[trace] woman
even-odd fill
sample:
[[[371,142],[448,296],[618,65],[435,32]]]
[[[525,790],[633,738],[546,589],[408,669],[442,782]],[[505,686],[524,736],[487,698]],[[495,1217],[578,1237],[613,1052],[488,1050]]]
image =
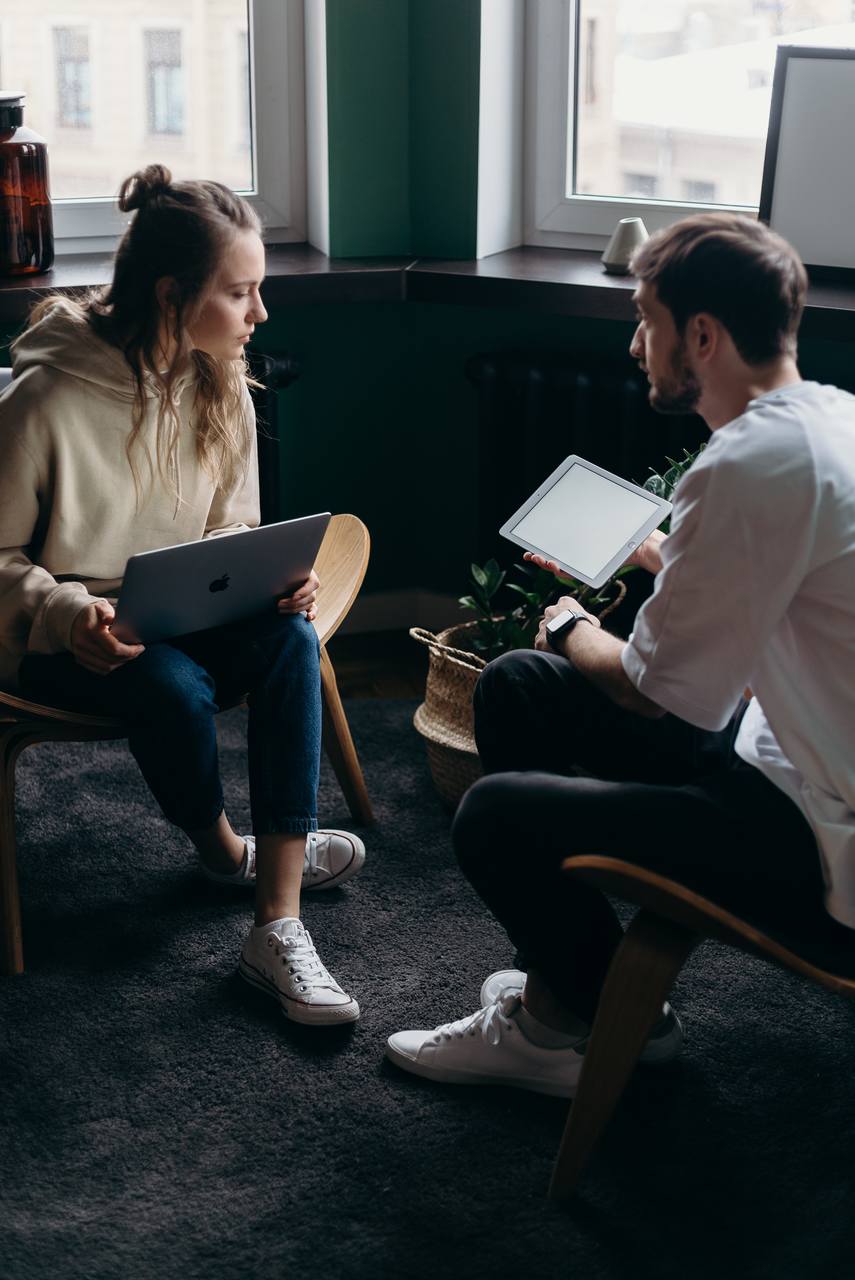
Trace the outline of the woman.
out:
[[[363,843],[349,833],[317,831],[316,802],[321,740],[319,649],[315,628],[316,574],[262,616],[149,646],[122,644],[111,634],[113,602],[130,554],[254,527],[259,521],[254,418],[243,348],[267,314],[259,294],[265,262],[258,218],[247,202],[216,182],[173,182],[168,170],[155,164],[129,178],[120,189],[119,208],[135,214],[117,252],[113,281],[107,290],[76,303],[56,296],[37,305],[26,332],[13,345],[14,382],[0,403],[0,676],[34,700],[123,716],[129,727],[129,745],[164,815],[193,840],[204,875],[220,883],[256,887],[256,916],[240,958],[240,974],[278,999],[287,1016],[304,1023],[341,1023],[359,1018],[358,1004],[329,976],[299,918],[301,887],[327,888],[351,878],[364,862]],[[249,692],[249,778],[253,836],[238,836],[225,815],[218,771],[214,716],[217,704]]]

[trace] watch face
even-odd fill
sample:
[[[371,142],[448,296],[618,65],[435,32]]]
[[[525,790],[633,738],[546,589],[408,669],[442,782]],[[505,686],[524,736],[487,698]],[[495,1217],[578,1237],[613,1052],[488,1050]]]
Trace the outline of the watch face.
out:
[[[573,610],[565,609],[547,624],[547,629],[550,633],[555,634],[571,626],[578,616]]]

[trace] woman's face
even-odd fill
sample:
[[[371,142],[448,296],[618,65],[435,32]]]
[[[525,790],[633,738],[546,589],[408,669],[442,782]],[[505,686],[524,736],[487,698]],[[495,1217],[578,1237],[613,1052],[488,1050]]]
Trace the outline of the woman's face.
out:
[[[239,359],[256,326],[268,318],[259,291],[265,272],[265,256],[262,242],[256,231],[244,230],[236,234],[223,255],[211,289],[194,324],[188,331],[193,347],[217,359],[230,360]]]

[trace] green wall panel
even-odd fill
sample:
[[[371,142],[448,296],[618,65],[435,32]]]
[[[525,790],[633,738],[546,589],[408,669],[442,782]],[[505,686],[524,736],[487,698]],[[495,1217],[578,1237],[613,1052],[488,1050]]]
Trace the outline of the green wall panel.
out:
[[[473,258],[476,252],[480,58],[480,0],[410,0],[410,180],[413,254],[422,257]]]
[[[337,257],[403,255],[410,253],[409,174],[408,4],[403,0],[327,0],[327,69],[331,256]]]
[[[300,376],[280,397],[280,417],[283,518],[320,510],[351,511],[365,519],[374,541],[366,590],[421,588],[462,594],[476,545],[475,497],[478,474],[478,395],[463,373],[467,359],[476,352],[528,346],[541,349],[596,350],[624,360],[633,327],[539,313],[411,303],[319,305],[277,309],[257,336],[257,346],[270,353],[290,352],[300,364]]]
[[[476,249],[480,38],[480,0],[327,0],[327,70],[331,255],[341,257],[400,255],[469,258]]]

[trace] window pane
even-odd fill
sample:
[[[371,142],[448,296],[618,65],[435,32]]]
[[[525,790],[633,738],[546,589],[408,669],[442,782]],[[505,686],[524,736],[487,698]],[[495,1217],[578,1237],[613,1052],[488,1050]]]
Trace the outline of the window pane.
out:
[[[71,27],[59,27],[54,29],[54,43],[57,111],[56,119],[57,127],[87,129],[91,126],[89,39],[87,28]]]
[[[248,0],[75,0],[72,21],[63,25],[57,0],[0,0],[4,66],[15,66],[14,87],[26,91],[25,121],[48,140],[53,198],[113,197],[125,176],[151,162],[165,163],[176,178],[209,177],[246,192],[254,188],[251,122]]]
[[[841,46],[855,45],[855,0],[643,0],[578,0],[575,172],[571,161],[566,194],[651,197],[666,200],[757,206],[759,198],[776,50],[778,43]]]

